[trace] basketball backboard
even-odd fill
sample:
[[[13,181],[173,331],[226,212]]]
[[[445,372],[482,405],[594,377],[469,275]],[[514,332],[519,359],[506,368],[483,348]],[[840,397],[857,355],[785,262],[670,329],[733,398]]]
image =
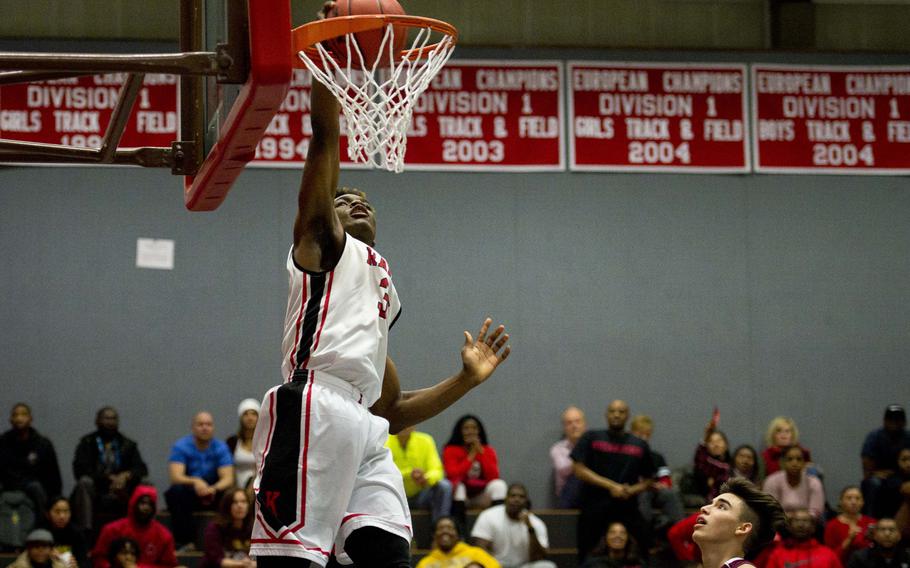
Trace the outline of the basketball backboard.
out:
[[[111,73],[124,73],[126,77],[97,148],[0,139],[0,163],[129,164],[150,167],[169,167],[174,175],[185,175],[184,192],[186,207],[195,211],[212,210],[218,207],[245,165],[254,157],[256,145],[282,103],[291,78],[290,0],[180,0],[180,53],[124,55],[68,53],[0,53],[0,85],[6,85]],[[179,113],[180,121],[179,131],[169,147],[117,148],[147,73],[167,73],[180,75]]]

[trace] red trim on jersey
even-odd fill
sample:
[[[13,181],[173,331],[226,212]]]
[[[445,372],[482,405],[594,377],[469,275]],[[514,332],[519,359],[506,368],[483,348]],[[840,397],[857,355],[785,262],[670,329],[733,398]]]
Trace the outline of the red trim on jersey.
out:
[[[327,557],[331,554],[318,547],[309,547],[297,540],[283,539],[251,539],[251,544],[290,544],[300,546],[309,551],[315,551]]]
[[[310,351],[311,355],[317,350],[322,331],[324,327],[328,311],[334,275],[334,269],[329,274],[329,275],[325,290],[325,299],[323,305],[323,312],[319,327],[316,333],[315,339]]]
[[[306,273],[302,273],[302,284],[300,308],[297,320],[295,326],[295,334],[294,347],[291,351],[289,362],[290,362],[290,373],[286,380],[290,381],[296,368],[295,359],[299,344],[301,325],[307,302],[307,294],[309,277]]]
[[[351,514],[344,517],[339,525],[342,526],[347,522],[355,518],[364,517],[375,516],[370,514],[364,513],[354,513],[356,514]],[[399,525],[410,531],[412,530],[412,527],[409,525]]]
[[[269,393],[269,429],[266,442],[266,445],[263,451],[263,458],[259,468],[258,475],[259,479],[261,479],[263,467],[270,448],[275,421],[274,407],[275,405],[275,392],[274,390]],[[265,531],[270,537],[275,538],[275,535],[270,531],[268,526],[258,509],[258,501],[257,499],[256,515],[261,525]]]
[[[298,523],[284,531],[278,536],[281,538],[294,531],[306,525],[306,497],[308,464],[307,459],[308,454],[311,410],[311,400],[314,381],[315,371],[310,370],[307,388],[306,403],[304,414],[304,433],[303,450],[301,458],[301,467],[302,471],[300,487],[301,498],[300,511],[300,519]]]

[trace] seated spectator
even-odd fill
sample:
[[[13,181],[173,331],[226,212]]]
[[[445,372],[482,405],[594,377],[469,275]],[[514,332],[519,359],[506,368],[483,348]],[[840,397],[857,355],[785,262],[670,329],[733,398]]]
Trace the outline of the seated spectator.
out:
[[[192,422],[192,433],[177,440],[171,450],[169,461],[169,474],[172,485],[165,494],[175,540],[182,551],[192,550],[195,531],[193,512],[200,510],[214,510],[223,492],[233,485],[233,459],[226,443],[214,438],[214,422],[211,413],[203,411],[195,415]]]
[[[36,512],[46,511],[48,497],[61,494],[61,476],[53,443],[32,427],[32,415],[30,407],[24,403],[17,403],[11,408],[10,423],[12,428],[0,436],[0,454],[3,458],[0,462],[0,492],[21,491],[30,499]]]
[[[50,506],[41,527],[46,528],[53,536],[55,553],[69,568],[88,567],[88,546],[83,532],[75,528],[71,522],[71,509],[69,501],[61,495],[49,500]]]
[[[478,516],[471,533],[474,544],[490,552],[504,568],[557,568],[554,563],[545,559],[549,544],[546,525],[535,515],[529,511],[530,503],[526,489],[522,484],[514,483],[509,486],[504,504],[493,506],[485,510]]]
[[[109,523],[102,528],[92,553],[93,568],[111,568],[108,556],[112,543],[119,538],[130,538],[139,544],[138,568],[162,568],[173,567],[177,565],[174,540],[169,530],[155,519],[157,508],[157,492],[153,486],[139,485],[134,492],[128,504],[127,517]]]
[[[763,551],[757,559],[755,564],[761,568],[842,568],[838,555],[833,551],[820,543],[815,539],[816,525],[815,517],[806,509],[797,509],[788,512],[789,535],[773,543]]]
[[[111,543],[109,548],[107,557],[110,568],[138,568],[139,545],[135,540],[128,538],[118,538]]]
[[[678,492],[673,486],[671,471],[662,455],[651,448],[652,461],[655,469],[655,477],[648,490],[639,494],[639,509],[647,527],[659,535],[665,533],[669,527],[684,517],[682,502]],[[653,421],[648,415],[636,415],[630,422],[630,433],[650,444],[653,433]]]
[[[825,498],[823,487],[821,482],[817,477],[808,475],[806,471],[806,459],[804,451],[800,446],[792,446],[784,452],[782,459],[782,469],[768,476],[764,482],[762,489],[776,498],[786,512],[807,509],[815,520],[821,520],[824,512]]]
[[[45,529],[35,529],[28,534],[25,541],[26,549],[10,564],[8,568],[67,568],[67,564],[56,556],[53,549],[54,540],[50,532]]]
[[[396,435],[389,435],[386,445],[390,450],[395,463],[402,475],[406,495],[411,508],[430,509],[432,522],[451,514],[452,498],[452,485],[444,476],[443,467],[436,446],[435,440],[429,434],[416,431],[416,427],[412,426],[402,430]]]
[[[674,524],[668,531],[667,536],[668,542],[676,557],[681,562],[701,564],[701,552],[699,547],[693,538],[693,533],[699,517],[702,514],[697,510],[696,512]]]
[[[72,494],[73,523],[80,530],[89,531],[95,528],[95,516],[101,513],[117,519],[126,513],[127,503],[135,488],[148,474],[148,469],[142,458],[136,443],[119,432],[119,415],[114,407],[106,406],[98,410],[95,421],[96,430],[82,437],[77,444],[73,461],[73,471],[76,484]]]
[[[845,568],[902,568],[910,565],[910,552],[900,546],[901,538],[895,519],[883,518],[877,521],[872,531],[873,546],[853,553]]]
[[[206,528],[204,535],[204,555],[200,564],[200,568],[256,568],[256,561],[249,556],[254,512],[245,489],[237,488],[224,494],[215,518]]]
[[[582,565],[581,568],[639,568],[642,564],[634,539],[630,536],[626,528],[622,523],[614,522],[609,527],[602,543]]]
[[[897,477],[900,484],[898,488],[900,504],[895,518],[901,533],[904,542],[910,543],[910,448],[902,449],[898,458],[898,473]]]
[[[871,545],[867,537],[869,526],[875,524],[875,519],[862,514],[863,498],[859,487],[853,486],[847,486],[841,491],[839,501],[839,514],[826,524],[824,534],[824,540],[826,545],[837,553],[842,563],[846,564],[853,552],[867,548]]]
[[[905,448],[910,448],[910,432],[906,428],[906,413],[903,407],[897,404],[888,406],[885,410],[882,428],[870,432],[865,439],[861,453],[864,479],[861,485],[866,507],[865,513],[877,518],[886,517],[893,518],[899,505],[899,501],[895,501],[894,495],[880,494],[886,489],[887,481],[897,472],[897,458],[900,451]]]
[[[585,415],[582,410],[574,406],[570,406],[564,410],[561,418],[563,431],[563,437],[551,446],[550,452],[553,468],[555,490],[558,506],[562,508],[577,508],[581,482],[573,475],[573,463],[570,457],[570,453],[579,439],[586,429]]]
[[[744,444],[737,447],[733,453],[733,468],[731,471],[731,477],[737,477],[746,479],[755,484],[759,484],[760,475],[757,451],[750,445]]]
[[[502,503],[505,497],[507,488],[506,482],[500,479],[497,455],[493,447],[489,445],[484,427],[478,418],[472,415],[464,415],[456,422],[450,438],[443,450],[443,462],[447,478],[452,484],[454,501],[453,505],[456,516],[463,518],[465,509],[469,507],[485,508],[492,504]]]
[[[482,548],[468,545],[460,539],[459,526],[455,519],[448,517],[442,517],[435,522],[434,530],[433,546],[429,554],[419,561],[416,568],[447,568],[463,566],[479,565],[483,568],[500,568],[499,562]]]
[[[765,477],[780,470],[781,466],[781,458],[784,451],[792,446],[799,446],[799,432],[794,420],[788,417],[778,416],[769,423],[765,438],[766,447],[762,454]],[[811,455],[808,449],[800,446],[804,453],[806,462],[811,462]]]
[[[246,398],[238,405],[239,428],[237,433],[227,438],[226,442],[233,458],[235,485],[241,488],[248,488],[256,474],[256,465],[252,442],[256,426],[258,422],[260,403],[254,399]]]
[[[703,439],[699,443],[695,452],[693,470],[694,477],[699,493],[705,497],[706,501],[710,501],[717,496],[720,487],[731,476],[731,458],[729,452],[729,444],[724,433],[716,429],[716,424],[713,420],[706,426]]]

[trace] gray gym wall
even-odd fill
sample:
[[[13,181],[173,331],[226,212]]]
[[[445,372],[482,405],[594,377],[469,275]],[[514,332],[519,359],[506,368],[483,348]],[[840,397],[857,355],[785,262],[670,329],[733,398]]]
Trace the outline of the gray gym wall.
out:
[[[778,415],[793,416],[825,477],[829,498],[861,477],[859,450],[866,432],[879,426],[886,403],[908,403],[910,360],[910,188],[906,177],[836,176],[449,173],[342,171],[341,183],[365,188],[379,210],[379,251],[390,260],[404,308],[389,347],[406,389],[424,387],[458,370],[462,329],[474,331],[487,313],[509,325],[514,355],[489,382],[422,427],[443,444],[461,413],[479,414],[500,457],[503,478],[526,482],[538,507],[548,503],[550,481],[549,446],[560,436],[559,413],[570,403],[585,409],[591,427],[603,427],[603,408],[614,398],[627,399],[633,413],[647,413],[657,421],[653,443],[673,467],[687,465],[715,404],[731,443],[760,446],[768,420]],[[158,489],[167,487],[166,462],[171,442],[188,432],[191,415],[202,408],[213,412],[220,438],[236,430],[236,403],[279,382],[280,342],[287,287],[284,265],[291,233],[299,171],[252,168],[243,174],[222,207],[214,213],[187,213],[182,204],[182,180],[162,170],[47,167],[0,168],[0,413],[21,399],[33,405],[35,426],[54,441],[69,491],[73,450],[79,437],[92,430],[95,410],[107,403],[120,409],[122,432],[138,441]],[[901,56],[770,53],[701,53],[464,49],[458,56],[620,60],[684,60],[899,64]],[[136,238],[175,239],[175,270],[162,271],[135,268]]]

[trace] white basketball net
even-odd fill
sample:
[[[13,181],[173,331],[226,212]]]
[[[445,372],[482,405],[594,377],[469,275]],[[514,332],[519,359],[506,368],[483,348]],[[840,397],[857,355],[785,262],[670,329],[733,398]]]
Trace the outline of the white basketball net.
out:
[[[311,59],[306,52],[300,50],[299,55],[314,77],[329,89],[340,102],[348,131],[348,156],[353,161],[399,173],[403,170],[407,139],[407,130],[411,122],[413,105],[452,54],[456,42],[447,34],[436,45],[430,44],[432,28],[419,28],[410,50],[418,50],[419,56],[411,58],[398,58],[393,47],[393,24],[387,24],[375,62],[368,68],[366,60],[352,34],[346,34],[344,41],[347,51],[346,65],[341,66],[321,43],[314,44],[319,56]]]

